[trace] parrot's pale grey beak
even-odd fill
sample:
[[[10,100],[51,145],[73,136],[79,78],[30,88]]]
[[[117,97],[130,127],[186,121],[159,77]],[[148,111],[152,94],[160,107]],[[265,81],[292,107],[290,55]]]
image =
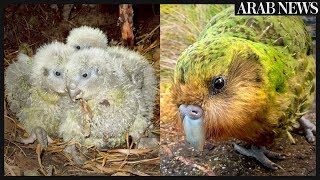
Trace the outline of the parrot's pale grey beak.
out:
[[[203,117],[203,111],[201,107],[194,105],[186,105],[182,104],[179,108],[180,114],[183,121],[184,129],[187,141],[195,148],[200,151],[202,151],[204,146],[205,140],[205,133]]]
[[[75,102],[76,99],[79,99],[82,94],[82,91],[78,88],[77,87],[74,83],[70,83],[67,87],[67,89],[70,99]]]

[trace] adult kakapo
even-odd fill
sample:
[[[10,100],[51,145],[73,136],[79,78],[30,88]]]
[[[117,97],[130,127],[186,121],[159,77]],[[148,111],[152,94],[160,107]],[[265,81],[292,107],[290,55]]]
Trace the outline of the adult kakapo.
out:
[[[242,154],[254,157],[269,168],[276,169],[278,165],[270,161],[267,157],[283,158],[279,154],[266,150],[265,146],[275,141],[281,134],[286,133],[292,138],[289,131],[292,125],[298,121],[304,128],[308,142],[315,141],[316,127],[303,117],[314,98],[315,90],[315,62],[312,55],[311,39],[308,34],[301,19],[293,16],[235,16],[233,6],[213,17],[211,21],[200,35],[197,41],[186,49],[179,58],[175,68],[172,90],[172,102],[177,105],[180,116],[179,122],[183,122],[184,130],[188,141],[197,148],[202,149],[205,139],[225,140],[232,137],[252,144],[252,148],[248,150],[235,144],[235,149]]]
[[[87,119],[78,113],[78,108],[68,112],[66,119],[62,124],[59,131],[64,140],[68,141],[72,139],[80,142],[85,145],[95,145],[98,147],[115,147],[124,144],[126,139],[125,136],[127,132],[132,136],[134,142],[138,142],[151,123],[149,114],[153,112],[153,108],[146,108],[146,105],[153,104],[145,101],[143,93],[153,96],[153,92],[145,92],[141,91],[141,87],[132,82],[130,71],[126,71],[119,56],[99,48],[91,48],[79,51],[70,56],[70,60],[66,67],[67,88],[70,96],[73,100],[81,100],[86,101],[88,114]],[[141,70],[139,66],[131,64],[131,70]]]
[[[31,143],[37,140],[43,147],[47,146],[48,141],[50,141],[49,135],[56,135],[60,124],[62,112],[71,102],[67,94],[64,72],[64,67],[67,61],[67,57],[75,51],[73,48],[60,42],[55,41],[47,44],[39,48],[33,58],[32,68],[30,76],[31,86],[29,90],[30,96],[27,100],[27,104],[17,113],[18,120],[22,122],[25,129],[31,136],[27,139],[23,139],[23,143]]]

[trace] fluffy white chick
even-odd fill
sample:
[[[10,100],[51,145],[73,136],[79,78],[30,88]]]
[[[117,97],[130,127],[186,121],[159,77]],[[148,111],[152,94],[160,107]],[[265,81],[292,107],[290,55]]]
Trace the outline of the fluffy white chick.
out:
[[[87,26],[80,26],[82,27],[75,28],[71,30],[67,39],[67,44],[77,49],[81,49],[93,47],[100,48],[104,49],[118,60],[124,67],[127,72],[128,76],[130,76],[131,80],[138,88],[142,89],[143,98],[145,99],[145,107],[140,109],[145,111],[143,115],[148,119],[153,117],[154,100],[157,92],[157,83],[154,70],[151,65],[143,56],[138,53],[123,47],[117,46],[108,47],[107,44],[108,42],[107,37],[100,29]],[[138,136],[137,134],[132,136]]]
[[[131,80],[131,76],[121,62],[120,57],[99,48],[91,48],[79,51],[70,56],[70,60],[66,66],[67,87],[69,94],[72,99],[82,99],[86,101],[91,110],[92,115],[91,120],[90,134],[87,138],[83,129],[85,123],[84,119],[77,109],[69,112],[65,121],[61,124],[59,132],[65,141],[73,139],[85,145],[94,145],[98,147],[114,147],[119,146],[125,142],[125,136],[126,132],[133,133],[140,130],[139,137],[143,133],[150,124],[150,118],[146,118],[144,112],[147,104],[142,93],[141,89],[136,86]],[[136,129],[131,129],[135,123]],[[138,136],[132,139],[137,141]]]
[[[104,34],[105,33],[98,28],[95,28],[87,26],[80,26],[80,27],[72,29],[69,33],[69,34],[66,40],[66,44],[71,46],[77,50],[79,50],[92,47],[97,47],[105,49],[108,45],[108,41],[107,36]]]
[[[145,119],[150,120],[153,116],[153,112],[155,104],[155,100],[158,89],[157,87],[158,85],[155,74],[155,70],[145,57],[141,55],[137,52],[130,50],[124,47],[116,46],[112,46],[114,47],[109,47],[105,50],[110,54],[111,58],[116,59],[116,63],[121,64],[126,74],[134,85],[137,88],[141,90],[141,94],[143,101],[139,104],[140,106],[138,114],[143,117],[137,119],[130,129],[130,134],[134,140],[136,140],[141,137],[145,129],[146,124],[145,123]]]
[[[72,54],[75,50],[71,47],[60,42],[55,41],[39,48],[33,58],[32,68],[30,77],[31,83],[31,87],[29,91],[30,96],[27,100],[27,105],[21,109],[21,111],[17,113],[18,118],[22,123],[25,129],[30,135],[30,137],[26,139],[22,139],[22,142],[26,143],[31,143],[37,140],[43,147],[47,147],[47,144],[50,140],[49,135],[56,135],[61,121],[62,112],[71,102],[67,95],[66,90],[64,67],[67,61],[67,57]]]
[[[19,53],[15,61],[8,66],[5,71],[5,76],[4,80],[5,86],[5,94],[7,98],[10,109],[13,113],[16,113],[20,111],[22,107],[26,107],[27,99],[30,95],[29,90],[31,86],[30,78],[31,68],[31,64],[32,62],[30,57],[25,54],[21,53]]]

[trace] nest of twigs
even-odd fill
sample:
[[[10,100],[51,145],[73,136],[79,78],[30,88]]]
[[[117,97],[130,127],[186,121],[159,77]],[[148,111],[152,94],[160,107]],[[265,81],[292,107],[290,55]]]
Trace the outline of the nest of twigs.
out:
[[[54,139],[53,143],[49,144],[47,149],[43,150],[37,143],[26,145],[20,142],[19,138],[28,136],[23,127],[11,111],[5,99],[4,106],[4,171],[6,176],[17,176],[24,175],[47,176],[84,175],[103,175],[126,176],[136,175],[141,176],[156,175],[160,175],[159,166],[159,159],[158,148],[150,149],[133,149],[133,144],[130,144],[129,137],[127,137],[127,145],[120,149],[111,149],[105,150],[94,147],[84,147],[79,144],[76,144],[77,149],[86,160],[83,165],[77,165],[68,154],[62,152],[69,142],[64,142],[58,138]],[[108,38],[112,45],[121,45],[120,37],[121,35],[120,29],[117,25],[118,11],[118,5],[67,5],[59,4],[57,5],[13,5],[7,6],[5,10],[4,53],[4,68],[14,61],[17,55],[21,51],[31,56],[39,46],[45,43],[53,40],[64,41],[70,30],[75,27],[86,25],[97,27],[108,33]],[[136,17],[134,22],[135,44],[134,49],[146,57],[156,70],[156,75],[159,82],[160,78],[159,62],[160,58],[160,36],[158,7],[144,5],[140,6],[134,7]],[[160,135],[159,106],[159,92],[158,94],[153,118],[154,128],[153,133]]]
[[[132,144],[127,144],[127,148],[117,149],[111,149],[107,150],[99,149],[93,146],[89,147],[86,147],[76,144],[77,149],[87,160],[84,164],[78,165],[73,161],[71,156],[63,152],[66,146],[70,144],[69,142],[62,142],[61,139],[54,139],[54,142],[50,144],[46,150],[43,150],[39,144],[35,144],[25,145],[19,142],[19,138],[22,134],[26,134],[23,128],[16,120],[12,119],[9,115],[5,115],[5,142],[4,155],[5,175],[8,176],[32,175],[39,176],[54,176],[77,175],[137,175],[142,176],[159,175],[159,166],[158,148],[150,149],[132,149]]]

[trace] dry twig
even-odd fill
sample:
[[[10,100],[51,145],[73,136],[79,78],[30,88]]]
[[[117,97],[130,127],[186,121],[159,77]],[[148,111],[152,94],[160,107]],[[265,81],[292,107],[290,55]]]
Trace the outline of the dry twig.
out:
[[[185,158],[181,156],[176,156],[178,157],[174,158],[182,162],[186,165],[197,168],[198,169],[204,172],[209,176],[215,176],[215,174],[211,169],[207,168],[204,167],[197,164],[196,164],[189,159]]]

